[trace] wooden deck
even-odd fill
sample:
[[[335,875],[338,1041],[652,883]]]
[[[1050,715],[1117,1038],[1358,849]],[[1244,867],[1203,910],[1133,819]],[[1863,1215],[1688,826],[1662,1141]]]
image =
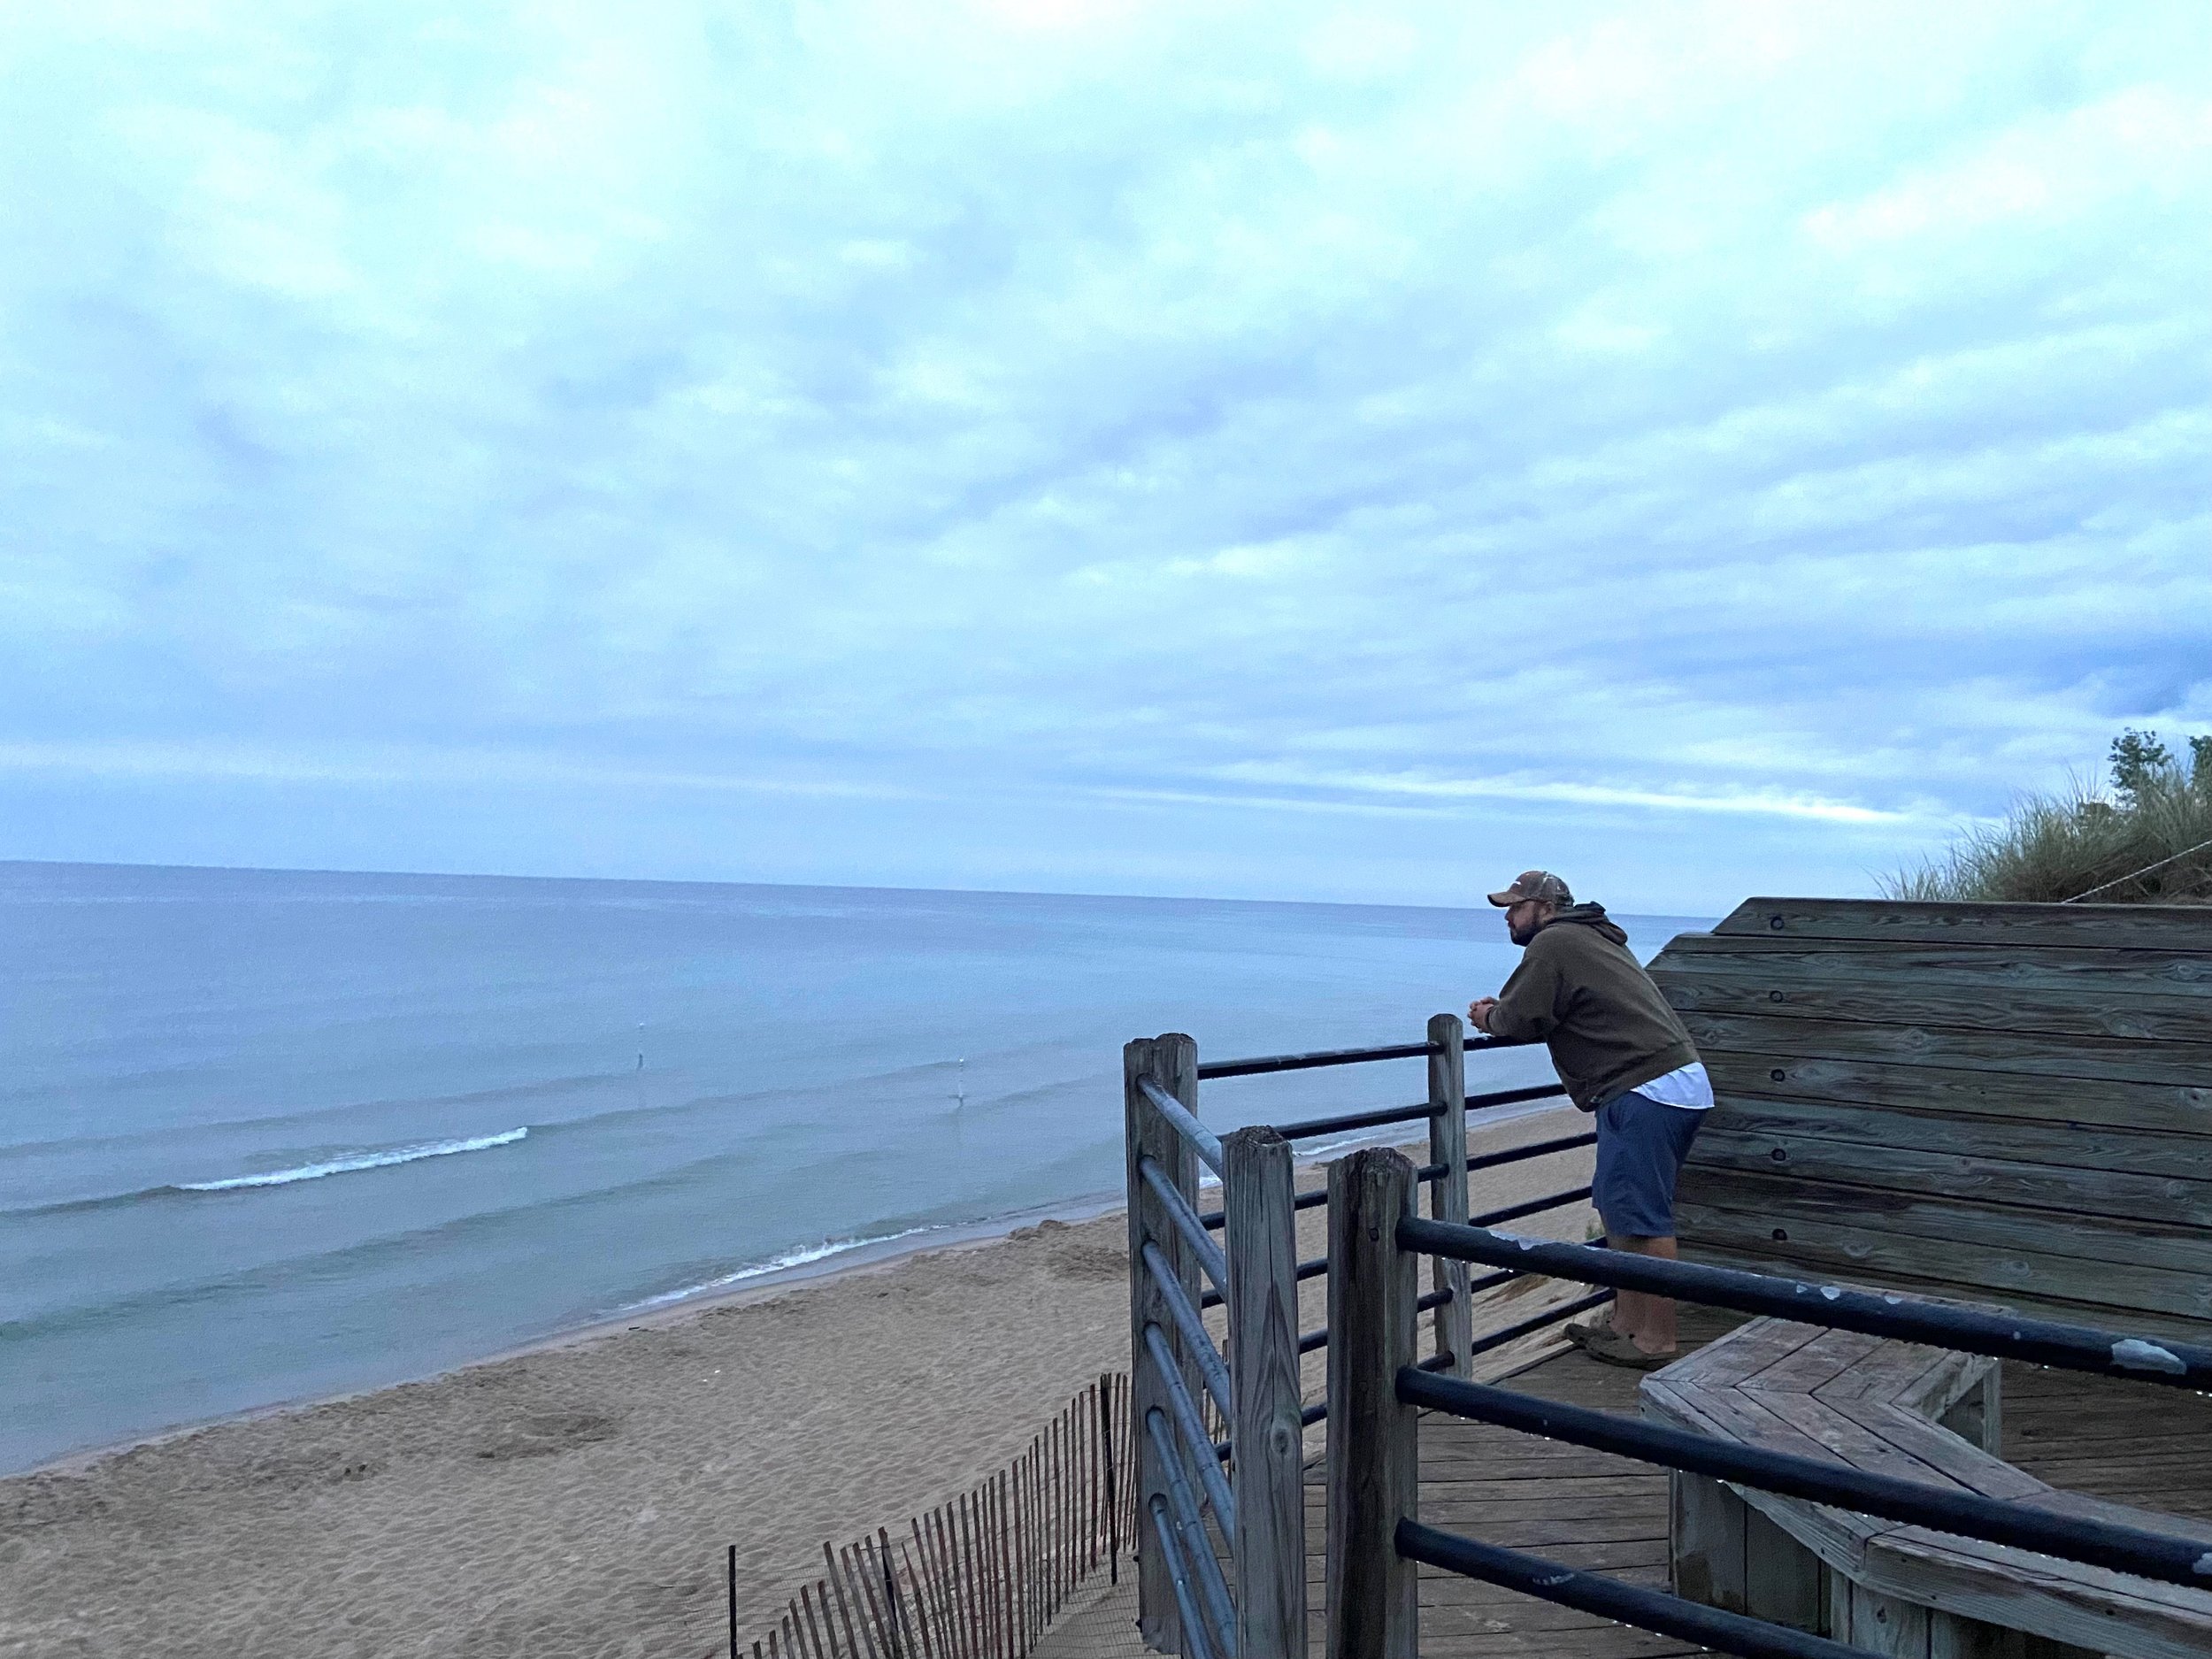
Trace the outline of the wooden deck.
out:
[[[1631,1460],[1448,1417],[1425,1416],[1421,1440],[1421,1514],[1430,1524],[1640,1585],[1667,1586],[1667,1474]],[[2212,1521],[2212,1397],[2006,1364],[2004,1448],[2008,1459],[2054,1486],[2183,1516]],[[1420,1649],[1424,1659],[1503,1659],[1541,1655],[1576,1659],[1648,1659],[1703,1651],[1478,1582],[1422,1569]],[[1569,1353],[1521,1374],[1509,1386],[1548,1399],[1633,1414],[1639,1375]],[[1313,1468],[1307,1484],[1311,1653],[1322,1653],[1325,1525],[1320,1469]],[[1733,1319],[1684,1309],[1685,1335],[1706,1340],[1731,1326]]]

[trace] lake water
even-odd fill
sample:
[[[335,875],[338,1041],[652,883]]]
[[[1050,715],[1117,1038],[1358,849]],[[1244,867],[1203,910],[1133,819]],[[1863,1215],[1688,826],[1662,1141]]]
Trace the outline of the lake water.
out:
[[[1426,1017],[1496,987],[1517,959],[1495,911],[903,891],[0,864],[0,1471],[250,1408],[412,1379],[564,1330],[736,1285],[879,1240],[910,1239],[1114,1192],[1120,1180],[1119,1048],[1131,1035],[1190,1031],[1206,1057],[1418,1040]],[[1221,1127],[1419,1097],[1417,1062],[1209,1084],[1202,1111]],[[1471,1088],[1549,1079],[1538,1050],[1471,1056]],[[1643,956],[1697,920],[1621,918]]]

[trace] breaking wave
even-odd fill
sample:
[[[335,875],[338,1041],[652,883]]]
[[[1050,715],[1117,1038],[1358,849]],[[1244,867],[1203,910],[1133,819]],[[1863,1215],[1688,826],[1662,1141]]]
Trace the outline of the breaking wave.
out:
[[[279,1186],[334,1175],[487,1149],[521,1141],[530,1133],[527,1125],[488,1135],[415,1145],[352,1155],[284,1170],[227,1178],[211,1181],[175,1183],[171,1190],[205,1193]]]

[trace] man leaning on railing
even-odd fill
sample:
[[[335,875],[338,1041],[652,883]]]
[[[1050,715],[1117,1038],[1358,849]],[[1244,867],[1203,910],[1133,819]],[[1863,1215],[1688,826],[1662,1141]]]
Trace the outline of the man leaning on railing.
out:
[[[1471,1002],[1468,1017],[1477,1030],[1507,1041],[1545,1041],[1560,1079],[1578,1109],[1596,1114],[1597,1151],[1592,1194],[1611,1248],[1667,1259],[1677,1257],[1672,1205],[1679,1167],[1713,1098],[1709,1081],[1685,1025],[1626,946],[1626,935],[1596,903],[1576,904],[1565,881],[1547,871],[1529,871],[1488,900],[1504,910],[1509,933],[1525,955],[1498,995]],[[1677,1353],[1676,1307],[1671,1299],[1622,1289],[1609,1313],[1565,1327],[1570,1338],[1597,1359],[1637,1369],[1657,1369]]]

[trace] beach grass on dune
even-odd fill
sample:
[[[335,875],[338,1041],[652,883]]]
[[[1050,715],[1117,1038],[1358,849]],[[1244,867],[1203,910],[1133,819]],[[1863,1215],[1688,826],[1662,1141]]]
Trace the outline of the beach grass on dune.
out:
[[[1884,895],[1901,900],[2058,902],[2085,897],[2096,902],[2212,903],[2212,737],[2192,738],[2185,760],[2171,755],[2154,734],[2130,731],[2115,740],[2110,758],[2111,787],[2101,791],[2080,780],[2063,793],[2025,796],[2000,826],[1970,831],[1944,853],[1883,879]]]

